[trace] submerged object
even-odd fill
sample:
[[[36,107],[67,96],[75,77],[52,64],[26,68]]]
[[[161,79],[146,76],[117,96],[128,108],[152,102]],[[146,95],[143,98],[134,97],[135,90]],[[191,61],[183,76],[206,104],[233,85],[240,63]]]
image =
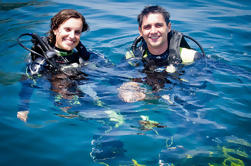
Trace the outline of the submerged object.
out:
[[[128,83],[123,83],[121,87],[119,89],[118,87],[119,96],[124,102],[128,102],[130,103],[139,101],[144,100],[146,96],[144,92],[145,90],[144,88],[140,87],[140,85],[138,83],[134,82],[126,82]]]

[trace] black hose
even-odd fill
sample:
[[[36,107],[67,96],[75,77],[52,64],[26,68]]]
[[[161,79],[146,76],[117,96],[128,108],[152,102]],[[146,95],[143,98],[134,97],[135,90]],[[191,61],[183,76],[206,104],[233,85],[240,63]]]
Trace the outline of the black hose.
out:
[[[31,36],[32,38],[32,33],[23,33],[25,34],[21,34],[17,39],[18,44],[25,49],[34,54],[44,58],[44,55],[41,54],[36,52],[37,51],[31,50],[33,49],[28,48],[21,43],[20,38],[24,36]]]
[[[134,41],[131,47],[133,52],[134,52],[137,46],[137,44],[144,38],[142,36],[138,36]]]
[[[196,40],[189,36],[185,35],[182,35],[185,37],[191,40],[196,43],[199,47],[201,51],[203,56],[205,57],[206,55],[203,48],[199,43],[199,42],[196,41]]]
[[[21,34],[17,39],[17,41],[20,46],[34,54],[46,59],[47,63],[48,62],[54,67],[58,69],[60,68],[55,64],[55,63],[51,61],[47,55],[48,51],[51,51],[50,47],[48,46],[47,45],[39,36],[39,35],[32,33],[23,33],[25,34]],[[29,48],[28,48],[21,43],[20,38],[24,36],[30,36],[38,42],[42,49],[43,55]]]

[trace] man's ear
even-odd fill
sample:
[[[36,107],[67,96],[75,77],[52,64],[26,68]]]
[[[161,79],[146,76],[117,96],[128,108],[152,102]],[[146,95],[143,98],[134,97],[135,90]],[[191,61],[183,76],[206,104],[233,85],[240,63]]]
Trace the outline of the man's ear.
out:
[[[139,25],[138,29],[141,36],[142,36],[142,30],[140,26]]]
[[[171,30],[171,22],[169,22],[168,25],[167,24],[169,31],[168,29],[168,34]]]

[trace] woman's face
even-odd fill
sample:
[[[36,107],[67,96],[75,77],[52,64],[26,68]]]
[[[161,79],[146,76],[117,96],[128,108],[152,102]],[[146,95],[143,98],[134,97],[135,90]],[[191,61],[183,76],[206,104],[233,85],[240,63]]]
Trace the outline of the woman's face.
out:
[[[78,44],[80,40],[80,38],[82,31],[83,24],[81,19],[79,18],[70,18],[61,24],[57,29],[53,31],[56,37],[56,41],[55,46],[58,48],[69,51],[73,50]]]

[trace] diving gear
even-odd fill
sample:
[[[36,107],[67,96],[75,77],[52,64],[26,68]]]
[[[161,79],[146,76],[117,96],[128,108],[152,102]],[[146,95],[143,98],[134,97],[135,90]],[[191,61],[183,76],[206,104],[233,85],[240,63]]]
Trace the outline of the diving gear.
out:
[[[90,58],[90,54],[85,47],[81,42],[80,40],[79,43],[76,47],[77,51],[79,52],[79,56],[84,60],[86,61],[87,60]]]
[[[193,63],[195,59],[201,55],[200,53],[190,48],[189,44],[186,42],[185,38],[187,38],[191,40],[196,43],[199,47],[203,56],[205,56],[205,53],[201,45],[194,39],[179,32],[172,30],[168,33],[168,48],[163,54],[159,55],[154,55],[149,52],[147,48],[147,45],[142,36],[138,36],[134,41],[129,52],[126,53],[126,59],[129,60],[128,63],[133,65],[131,66],[135,66],[139,65],[135,61],[135,60],[142,59],[142,61],[146,70],[157,71],[164,71],[164,70],[170,73],[177,71],[177,69],[174,69],[181,66],[180,64],[188,64]],[[162,68],[166,65],[166,69]]]
[[[203,48],[196,40],[189,36],[183,34],[177,31],[171,30],[172,31],[168,33],[169,45],[169,52],[173,53],[174,52],[178,51],[178,46],[190,49],[190,47],[187,42],[186,42],[184,38],[187,38],[191,40],[197,44],[200,49],[202,54],[204,57],[206,56]],[[142,36],[138,36],[134,41],[131,47],[132,53],[133,51],[134,56],[140,56],[144,55],[146,50],[147,46]],[[138,46],[139,43],[141,43],[142,44]],[[174,58],[173,58],[171,59],[176,59]],[[171,48],[171,51],[170,50]]]
[[[50,64],[54,67],[57,68],[58,68],[56,64],[52,61],[51,60],[52,58],[56,56],[56,54],[51,46],[44,41],[40,36],[34,33],[24,33],[19,36],[17,40],[19,45],[25,49],[31,52],[31,54],[35,54],[33,55],[32,56],[32,60],[34,60],[36,59],[35,55],[43,58]],[[41,52],[42,53],[39,53],[36,51],[32,49],[30,49],[26,47],[21,43],[20,38],[24,36],[31,36],[32,38],[32,40],[31,40],[34,45],[39,47]]]
[[[60,67],[60,71],[61,71],[68,75],[69,76],[73,76],[79,74],[81,72],[80,69],[80,65],[76,63],[71,63],[73,64],[65,65],[61,65]]]
[[[177,70],[176,69],[173,65],[174,64],[171,64],[167,66],[165,70],[165,71],[169,73],[173,73]]]
[[[28,65],[28,71],[26,71],[30,74],[28,75],[36,75],[41,74],[41,72],[46,62],[46,60],[39,57],[40,58],[38,58],[32,63]]]
[[[198,54],[200,54],[196,51],[191,49],[184,48],[180,48],[180,56],[182,60],[182,63],[185,64],[189,64],[193,63],[195,58],[199,56]]]
[[[206,55],[203,48],[198,41],[197,41],[191,37],[183,34],[184,37],[189,39],[196,43],[200,49],[203,56],[204,57],[206,57]]]
[[[90,54],[85,47],[81,42],[76,46],[76,50],[67,51],[57,48],[56,48],[50,44],[49,39],[46,37],[40,37],[39,35],[31,33],[26,33],[20,35],[17,40],[20,46],[24,48],[30,52],[31,53],[31,57],[32,63],[28,65],[28,73],[32,75],[36,74],[40,74],[42,70],[47,69],[47,70],[55,72],[60,71],[66,74],[66,75],[73,76],[72,74],[78,74],[80,71],[80,66],[84,64],[85,61],[89,59],[90,55]],[[24,46],[20,40],[20,39],[25,36],[30,36],[33,44],[32,50]],[[73,67],[75,66],[71,64],[78,64],[78,67]],[[72,71],[70,68],[73,66]]]

